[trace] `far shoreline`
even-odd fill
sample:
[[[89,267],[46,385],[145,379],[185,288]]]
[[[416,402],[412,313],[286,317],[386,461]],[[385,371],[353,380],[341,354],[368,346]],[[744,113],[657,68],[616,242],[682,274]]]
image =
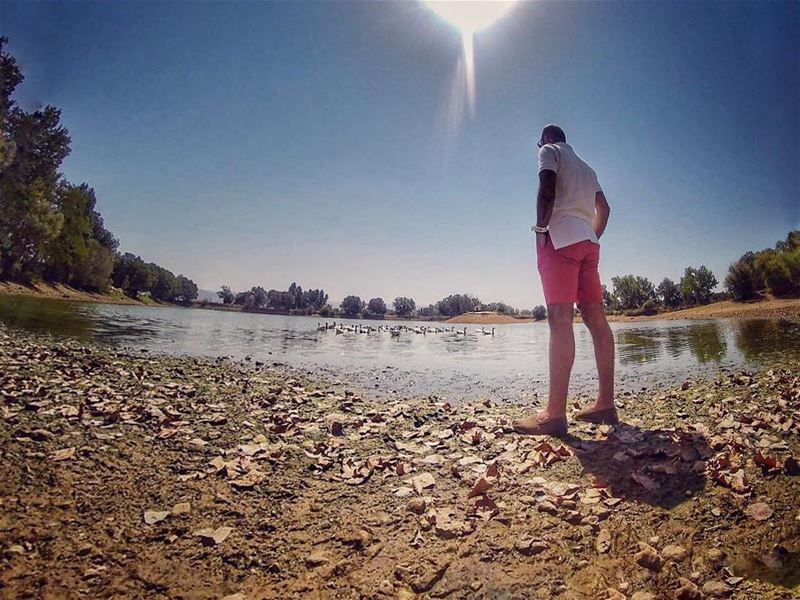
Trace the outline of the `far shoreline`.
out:
[[[106,293],[84,291],[62,284],[45,283],[25,284],[0,280],[0,295],[110,304],[201,309],[289,316],[306,316],[332,320],[343,319],[361,320],[360,316],[331,315],[324,317],[315,312],[310,315],[299,315],[286,311],[262,309],[250,309],[219,303],[194,301],[190,307],[175,304],[158,302],[150,299],[134,299],[118,291]],[[632,322],[682,320],[735,319],[766,319],[779,318],[800,323],[800,298],[770,299],[742,302],[729,300],[651,315],[632,316],[612,314],[607,315],[609,322]],[[382,317],[368,317],[369,319],[392,321],[425,321],[451,324],[486,325],[546,323],[546,319],[537,321],[531,317],[520,317],[489,311],[466,313],[448,319],[429,317],[400,317],[392,314]],[[580,316],[575,316],[575,323],[582,322]]]

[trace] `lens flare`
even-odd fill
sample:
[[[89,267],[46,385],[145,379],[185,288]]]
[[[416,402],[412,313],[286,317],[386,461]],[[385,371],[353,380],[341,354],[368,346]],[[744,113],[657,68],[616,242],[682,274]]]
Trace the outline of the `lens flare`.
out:
[[[461,31],[463,35],[470,37],[476,32],[488,27],[510,10],[514,5],[515,1],[496,1],[488,0],[480,1],[458,0],[429,0],[426,4],[437,15]]]
[[[474,60],[474,34],[488,27],[507,13],[515,5],[515,1],[487,0],[479,1],[457,0],[429,0],[425,3],[435,14],[456,28],[461,32],[463,52],[461,64],[457,69],[453,83],[448,110],[448,126],[452,128],[457,127],[464,118],[464,108],[463,95],[466,94],[466,109],[471,117],[475,115],[476,103],[475,69]]]

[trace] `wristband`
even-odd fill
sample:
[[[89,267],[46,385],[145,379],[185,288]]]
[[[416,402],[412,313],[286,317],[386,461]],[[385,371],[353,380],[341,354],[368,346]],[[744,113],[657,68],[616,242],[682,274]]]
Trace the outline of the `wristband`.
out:
[[[545,234],[549,232],[549,230],[548,226],[541,227],[537,226],[533,226],[531,229],[538,234],[538,233]]]

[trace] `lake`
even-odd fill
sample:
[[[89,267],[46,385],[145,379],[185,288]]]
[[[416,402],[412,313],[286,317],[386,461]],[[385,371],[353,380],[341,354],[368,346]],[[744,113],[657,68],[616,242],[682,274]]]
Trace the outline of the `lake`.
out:
[[[445,333],[422,335],[404,331],[398,339],[384,332],[336,334],[333,330],[317,332],[318,317],[297,317],[192,309],[83,303],[25,297],[0,296],[0,321],[9,326],[130,348],[177,354],[221,356],[286,365],[364,388],[372,388],[378,394],[432,394],[453,399],[489,396],[497,400],[527,399],[546,393],[548,334],[546,322],[496,325],[494,336],[477,333],[481,326],[467,325],[467,336]],[[782,320],[711,320],[707,321],[658,321],[611,323],[616,342],[617,389],[633,391],[659,384],[675,385],[687,379],[713,375],[719,367],[749,370],[781,359],[800,358],[800,325]],[[584,325],[575,324],[576,355],[571,392],[590,392],[597,383],[591,338]],[[341,320],[345,324],[379,325],[394,324],[445,326],[432,322],[399,321]]]

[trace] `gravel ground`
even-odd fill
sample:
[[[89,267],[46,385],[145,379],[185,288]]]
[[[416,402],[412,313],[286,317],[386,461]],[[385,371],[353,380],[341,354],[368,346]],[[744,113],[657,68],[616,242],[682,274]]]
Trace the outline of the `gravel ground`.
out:
[[[797,363],[776,364],[758,373],[719,372],[715,378],[620,396],[621,426],[572,425],[569,438],[522,437],[510,432],[510,421],[531,408],[486,400],[452,406],[435,397],[381,399],[370,392],[257,364],[134,353],[0,330],[0,596],[11,598],[446,598],[793,598],[800,583],[800,464],[800,382]]]

